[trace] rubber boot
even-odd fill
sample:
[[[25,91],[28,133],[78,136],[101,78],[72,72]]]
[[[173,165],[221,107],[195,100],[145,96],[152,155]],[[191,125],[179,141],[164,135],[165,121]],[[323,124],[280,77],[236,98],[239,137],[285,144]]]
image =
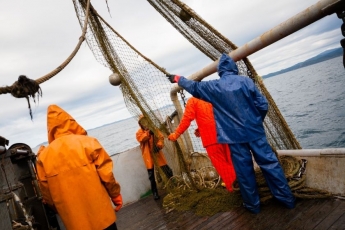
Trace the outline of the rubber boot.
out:
[[[160,195],[159,197],[157,187],[155,180],[154,173],[154,169],[148,169],[149,180],[150,180],[151,185],[151,189],[154,199],[155,200],[156,200],[160,199]]]
[[[173,172],[171,168],[167,165],[162,165],[164,166],[161,166],[162,171],[164,172],[168,179],[169,179],[173,176]]]

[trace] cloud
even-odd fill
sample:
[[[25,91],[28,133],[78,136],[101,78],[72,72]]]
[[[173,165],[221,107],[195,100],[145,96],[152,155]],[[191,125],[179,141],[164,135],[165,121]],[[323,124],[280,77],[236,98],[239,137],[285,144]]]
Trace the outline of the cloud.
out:
[[[57,75],[41,85],[43,96],[35,104],[30,98],[34,118],[31,122],[26,99],[15,98],[8,94],[0,94],[0,135],[10,140],[10,143],[25,143],[33,147],[46,141],[46,109],[51,104],[57,104],[73,116],[84,128],[89,129],[129,117],[130,114],[125,106],[120,88],[109,85],[108,77],[112,72],[97,61],[85,41],[74,59]],[[79,40],[81,29],[75,13],[72,1],[26,1],[13,0],[0,2],[0,78],[0,86],[12,85],[22,73],[32,79],[41,77],[58,67],[72,52]],[[99,14],[136,49],[169,72],[189,76],[213,62],[192,45],[163,18],[147,1],[129,0],[108,1],[111,17],[105,1],[92,2]],[[197,12],[201,17],[238,46],[241,46],[318,1],[315,0],[284,0],[280,1],[266,0],[255,1],[243,0],[219,0],[215,1],[203,0],[185,0],[184,2]],[[284,39],[248,57],[260,75],[282,69],[311,57],[327,49],[338,47],[341,36],[341,21],[333,14]]]

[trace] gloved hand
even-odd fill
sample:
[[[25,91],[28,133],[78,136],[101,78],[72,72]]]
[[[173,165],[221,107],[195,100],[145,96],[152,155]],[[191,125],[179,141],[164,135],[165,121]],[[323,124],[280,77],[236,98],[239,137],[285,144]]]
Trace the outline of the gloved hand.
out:
[[[194,133],[196,137],[200,137],[200,133],[198,128],[196,129],[195,129]]]
[[[156,146],[159,150],[163,149],[164,145],[165,144],[159,143],[157,143]]]
[[[171,83],[177,83],[179,81],[180,77],[179,75],[171,74],[166,74],[166,76]]]
[[[168,140],[172,141],[176,141],[180,136],[180,135],[182,135],[177,132],[173,132],[175,133],[171,133],[168,137]]]
[[[116,207],[115,208],[115,212],[117,212],[122,208],[123,202],[121,194],[118,195],[118,196],[111,199],[113,203]]]

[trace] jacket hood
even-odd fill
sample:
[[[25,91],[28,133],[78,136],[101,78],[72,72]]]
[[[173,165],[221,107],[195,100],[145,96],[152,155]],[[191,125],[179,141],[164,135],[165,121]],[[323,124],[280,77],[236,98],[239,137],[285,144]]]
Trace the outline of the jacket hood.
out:
[[[146,129],[149,125],[147,118],[143,115],[140,115],[139,118],[138,122],[139,126],[143,129]]]
[[[82,135],[87,135],[87,133],[83,127],[78,124],[74,118],[65,111],[58,106],[56,105],[50,105],[47,110],[47,117],[48,139],[48,143],[52,142],[56,139],[62,136],[67,135],[73,134]]]
[[[139,126],[141,121],[142,120],[144,119],[144,116],[142,115],[140,115],[138,121]]]
[[[227,73],[231,75],[238,75],[238,69],[236,63],[226,54],[224,52],[220,58],[219,63],[217,67],[217,70],[220,77],[224,76],[224,73]]]

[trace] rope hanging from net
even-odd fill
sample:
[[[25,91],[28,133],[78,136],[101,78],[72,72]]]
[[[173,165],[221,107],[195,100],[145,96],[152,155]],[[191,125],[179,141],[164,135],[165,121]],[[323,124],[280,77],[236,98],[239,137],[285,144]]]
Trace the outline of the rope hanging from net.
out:
[[[20,75],[17,82],[16,80],[11,86],[0,87],[0,94],[5,94],[10,93],[13,97],[20,98],[25,98],[27,99],[29,111],[31,119],[33,119],[31,107],[29,98],[31,97],[36,104],[36,96],[38,102],[39,96],[42,96],[42,91],[39,85],[50,79],[55,76],[65,68],[71,61],[75,56],[79,50],[82,44],[85,39],[85,35],[87,30],[87,21],[86,19],[82,29],[82,33],[76,46],[72,52],[66,60],[60,65],[55,69],[49,73],[35,80],[31,79],[24,75]],[[89,9],[90,0],[88,0],[86,4],[87,9]],[[85,12],[90,12],[88,10]]]

